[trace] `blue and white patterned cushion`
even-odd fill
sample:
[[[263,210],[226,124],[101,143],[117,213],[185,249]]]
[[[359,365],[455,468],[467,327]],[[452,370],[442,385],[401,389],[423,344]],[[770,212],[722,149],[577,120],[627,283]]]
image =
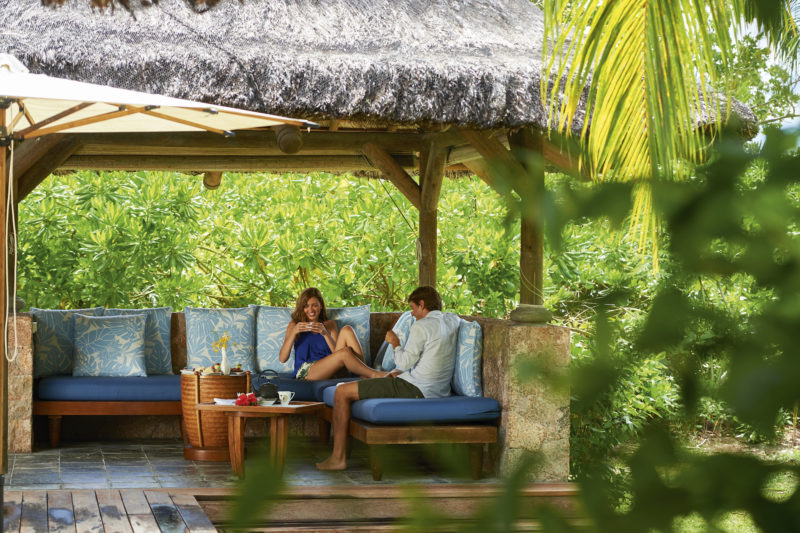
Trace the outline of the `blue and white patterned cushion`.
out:
[[[415,320],[410,311],[405,311],[398,319],[392,329],[398,337],[401,346],[404,347],[409,337],[411,326],[414,324]],[[384,340],[375,359],[381,362],[381,369],[388,372],[395,369],[394,354],[394,347]]]
[[[215,309],[185,307],[187,348],[187,366],[196,368],[211,365],[221,361],[221,354],[214,351],[213,345],[226,332],[230,337],[227,347],[227,355],[231,368],[240,363],[243,370],[255,371],[255,339],[256,311],[255,307]]]
[[[352,327],[361,346],[365,361],[368,366],[371,364],[370,351],[370,304],[366,305],[342,308],[328,308],[328,318],[335,321],[339,330],[346,326]]]
[[[252,306],[258,309],[257,322],[257,357],[259,373],[269,369],[274,370],[279,373],[292,373],[294,369],[294,348],[292,348],[290,355],[285,363],[280,363],[279,356],[280,349],[284,341],[287,326],[290,321],[293,308],[265,306]],[[328,320],[335,320],[339,329],[349,325],[353,328],[357,338],[362,347],[363,354],[368,365],[370,364],[369,341],[370,330],[369,326],[370,310],[370,305],[343,308],[327,308]]]
[[[172,307],[161,307],[137,310],[133,309],[105,309],[103,316],[113,316],[137,314],[145,314],[147,318],[145,329],[145,352],[147,375],[173,374],[172,369],[170,337]]]
[[[476,322],[467,321],[462,319],[459,326],[455,368],[451,385],[455,393],[463,396],[482,397],[482,359],[483,337],[481,326]]]
[[[292,347],[290,355],[285,363],[281,363],[279,359],[279,352],[285,338],[286,328],[291,319],[292,308],[265,306],[252,306],[257,309],[256,328],[256,354],[258,371],[263,372],[267,370],[273,370],[279,373],[292,373],[294,369],[294,347]]]
[[[75,341],[75,348],[73,376],[142,376],[147,376],[145,358],[145,327],[147,319],[145,314],[110,316],[88,316],[74,313]]]
[[[40,377],[58,375],[72,375],[74,344],[74,331],[73,314],[77,312],[86,315],[95,316],[102,315],[103,307],[74,310],[59,310],[43,309],[31,307],[30,310],[37,324],[36,334],[34,336],[34,377]]]

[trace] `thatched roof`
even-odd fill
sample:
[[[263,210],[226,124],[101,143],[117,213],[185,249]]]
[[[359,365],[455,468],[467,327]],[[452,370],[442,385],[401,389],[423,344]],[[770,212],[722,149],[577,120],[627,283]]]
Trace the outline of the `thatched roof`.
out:
[[[4,29],[0,50],[16,55],[32,72],[265,112],[312,119],[354,119],[413,124],[438,123],[484,128],[544,125],[544,111],[540,99],[542,12],[527,0],[222,0],[206,13],[181,0],[162,0],[151,7],[142,7],[139,0],[129,2],[133,14],[123,9],[91,10],[89,1],[74,0],[56,9],[41,6],[41,0],[0,0],[0,23]],[[755,120],[747,108],[737,104],[736,115]]]

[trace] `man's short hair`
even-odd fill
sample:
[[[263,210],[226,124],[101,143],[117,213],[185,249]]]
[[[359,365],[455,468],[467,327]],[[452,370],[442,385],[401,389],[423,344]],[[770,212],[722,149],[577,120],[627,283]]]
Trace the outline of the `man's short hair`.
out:
[[[420,286],[411,293],[408,298],[408,302],[413,302],[418,305],[420,301],[425,301],[425,308],[430,311],[442,309],[442,300],[440,295],[436,289],[430,286]]]

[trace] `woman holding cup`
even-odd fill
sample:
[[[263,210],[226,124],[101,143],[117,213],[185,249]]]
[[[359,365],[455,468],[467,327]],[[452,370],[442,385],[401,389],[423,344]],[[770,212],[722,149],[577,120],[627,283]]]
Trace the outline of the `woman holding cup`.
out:
[[[328,320],[324,300],[318,288],[311,287],[304,290],[298,297],[295,309],[291,315],[292,320],[288,324],[284,341],[279,353],[279,359],[283,364],[288,360],[293,345],[295,350],[295,359],[293,377],[302,380],[317,380],[330,379],[343,368],[356,375],[371,378],[384,376],[385,372],[376,371],[365,364],[362,349],[353,329],[349,326],[345,326],[339,331],[334,320]]]

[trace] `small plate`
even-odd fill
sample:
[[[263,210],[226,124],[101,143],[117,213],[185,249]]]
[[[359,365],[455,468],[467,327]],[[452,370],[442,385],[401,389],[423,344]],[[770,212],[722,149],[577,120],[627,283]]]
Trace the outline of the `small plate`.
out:
[[[196,372],[192,369],[181,369],[181,374],[193,374]]]
[[[270,406],[274,404],[276,400],[272,399],[274,400],[259,399],[259,401],[258,405],[261,406]]]

